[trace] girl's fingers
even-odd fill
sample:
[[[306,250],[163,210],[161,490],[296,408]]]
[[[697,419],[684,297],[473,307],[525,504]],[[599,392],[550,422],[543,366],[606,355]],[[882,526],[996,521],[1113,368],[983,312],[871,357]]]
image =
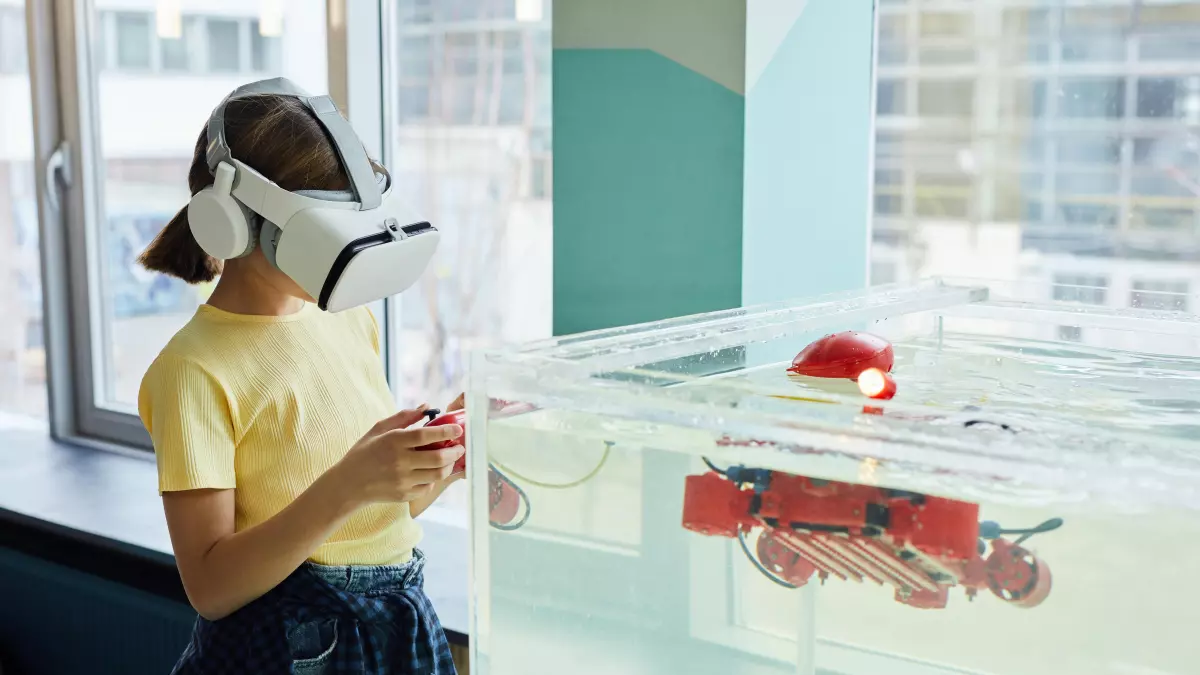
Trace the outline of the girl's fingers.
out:
[[[376,423],[372,430],[375,433],[383,433],[399,429],[404,429],[420,420],[428,408],[428,404],[422,404],[416,408],[399,411],[391,416],[383,419]]]

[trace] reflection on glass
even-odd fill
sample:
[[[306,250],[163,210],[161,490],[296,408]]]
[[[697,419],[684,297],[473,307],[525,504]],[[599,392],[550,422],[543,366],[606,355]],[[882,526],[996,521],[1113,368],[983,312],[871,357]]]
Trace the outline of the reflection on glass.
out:
[[[390,134],[392,169],[406,198],[441,230],[443,238],[436,258],[420,282],[401,297],[399,315],[391,320],[400,347],[392,375],[400,402],[445,405],[464,388],[466,350],[489,344],[530,340],[550,335],[551,231],[550,2],[543,0],[498,3],[487,0],[400,0],[390,36],[397,60],[389,94],[394,104],[395,124]],[[465,502],[465,490],[457,486],[438,503],[459,509]]]
[[[189,317],[211,288],[196,287],[142,270],[134,261],[159,230],[189,199],[187,175],[196,139],[214,105],[231,90],[249,81],[277,75],[287,76],[312,92],[327,90],[324,4],[323,0],[296,0],[285,2],[281,36],[267,37],[259,34],[259,3],[213,5],[199,0],[181,1],[181,29],[178,37],[161,37],[156,29],[155,5],[147,2],[136,12],[127,1],[95,0],[91,4],[95,26],[92,72],[96,79],[100,135],[98,139],[102,216],[88,226],[97,229],[101,265],[103,341],[97,345],[98,406],[129,410],[135,405],[138,384],[147,366],[169,338]]]
[[[1140,286],[1186,282],[1187,294],[1200,290],[1200,0],[1033,3],[1017,0],[933,4],[910,0],[879,3],[875,210],[873,256],[888,279],[902,281],[930,275],[989,276],[1042,281],[1048,297],[1059,275],[1107,279],[1102,303],[1117,308],[1152,299]],[[1195,295],[1163,306],[1196,305]]]
[[[47,410],[42,325],[41,291],[36,194],[33,161],[31,104],[23,1],[18,2],[0,5],[0,121],[0,212],[0,318],[0,419],[0,428],[31,423],[36,418],[44,418]]]

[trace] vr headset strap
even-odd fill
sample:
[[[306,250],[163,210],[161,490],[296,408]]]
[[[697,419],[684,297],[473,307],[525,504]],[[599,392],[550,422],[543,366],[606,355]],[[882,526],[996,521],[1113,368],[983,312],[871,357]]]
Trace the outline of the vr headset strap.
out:
[[[210,170],[215,172],[216,166],[233,158],[225,136],[225,109],[228,102],[235,99],[258,94],[295,96],[311,110],[333,144],[340,160],[347,173],[361,210],[370,210],[378,207],[382,201],[381,189],[362,143],[329,96],[311,97],[288,79],[280,77],[250,83],[238,88],[223,100],[213,112],[208,123],[208,143],[206,157]]]

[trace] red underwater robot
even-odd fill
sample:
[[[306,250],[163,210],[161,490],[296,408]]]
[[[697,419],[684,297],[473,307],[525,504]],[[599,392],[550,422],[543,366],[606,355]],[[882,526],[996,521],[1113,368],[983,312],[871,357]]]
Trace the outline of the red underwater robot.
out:
[[[978,522],[978,504],[908,492],[742,467],[720,470],[710,464],[714,471],[686,478],[682,526],[700,534],[738,539],[751,562],[772,581],[791,588],[803,586],[815,576],[822,582],[831,577],[892,587],[897,601],[916,608],[935,609],[946,607],[950,587],[962,586],[970,599],[985,587],[1002,600],[1018,607],[1034,607],[1044,601],[1052,588],[1048,566],[1020,545],[1032,535],[1058,528],[1063,522],[1055,518],[1029,530],[1005,530],[991,522]],[[755,529],[761,530],[753,553],[750,549],[748,536]],[[1022,535],[1012,542],[1002,535]]]

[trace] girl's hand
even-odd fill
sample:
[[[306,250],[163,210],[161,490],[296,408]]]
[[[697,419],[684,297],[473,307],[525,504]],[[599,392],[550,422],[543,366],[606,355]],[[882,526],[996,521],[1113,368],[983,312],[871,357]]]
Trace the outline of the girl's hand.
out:
[[[362,504],[381,502],[410,502],[430,494],[435,486],[451,476],[454,462],[466,451],[460,444],[439,450],[418,450],[414,449],[433,443],[459,438],[464,431],[457,424],[407,429],[423,417],[426,405],[415,409],[402,411],[379,422],[355,444],[343,459],[331,469],[344,495],[355,503]]]
[[[465,409],[465,393],[460,393],[456,399],[446,408],[447,413]],[[461,471],[452,474],[444,483],[448,484],[452,483],[458,480],[465,479],[466,475],[465,471]]]

